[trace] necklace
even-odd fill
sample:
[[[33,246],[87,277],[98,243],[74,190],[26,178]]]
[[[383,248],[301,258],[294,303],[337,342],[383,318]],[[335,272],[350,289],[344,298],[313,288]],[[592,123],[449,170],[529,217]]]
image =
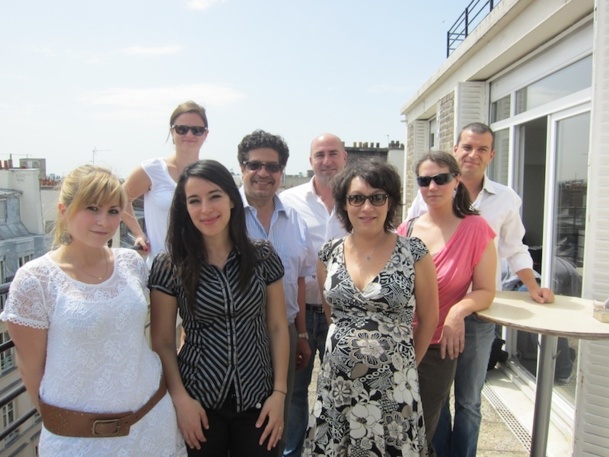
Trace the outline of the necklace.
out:
[[[367,262],[371,262],[374,252],[382,245],[386,238],[387,237],[387,233],[385,232],[383,236],[380,240],[368,254],[364,254],[364,257]],[[353,239],[352,242],[353,248],[357,250],[357,248],[353,243]]]
[[[107,254],[104,252],[105,267],[104,268],[104,274],[101,276],[90,273],[74,262],[72,262],[72,265],[85,274],[90,277],[100,281],[107,277],[108,271],[108,264],[109,266],[108,258]]]
[[[210,265],[214,265],[220,268],[222,268],[226,263],[231,251],[229,249],[229,251],[225,253],[218,256],[208,254],[208,262]]]

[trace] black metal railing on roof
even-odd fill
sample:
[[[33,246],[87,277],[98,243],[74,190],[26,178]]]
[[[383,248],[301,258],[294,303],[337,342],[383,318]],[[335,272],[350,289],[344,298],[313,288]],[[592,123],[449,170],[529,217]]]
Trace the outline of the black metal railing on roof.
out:
[[[501,0],[472,0],[459,17],[447,32],[447,57],[464,41],[475,28],[494,8]]]
[[[0,344],[0,376],[12,369],[15,369],[14,344],[11,339]],[[36,414],[36,409],[32,408],[21,415],[2,429],[0,429],[0,443],[13,434],[30,418]],[[0,397],[0,411],[18,397],[26,392],[25,385],[21,382],[8,392]],[[0,311],[6,299],[11,282],[0,284]]]

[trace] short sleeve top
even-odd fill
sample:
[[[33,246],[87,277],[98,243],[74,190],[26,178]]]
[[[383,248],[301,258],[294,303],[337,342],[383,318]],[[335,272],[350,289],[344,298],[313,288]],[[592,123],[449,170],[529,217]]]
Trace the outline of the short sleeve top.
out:
[[[246,291],[239,289],[240,254],[234,249],[222,270],[212,265],[206,265],[201,268],[196,294],[196,301],[192,309],[187,306],[184,292],[168,254],[159,255],[153,263],[148,285],[151,290],[155,289],[176,297],[186,336],[185,342],[178,356],[179,369],[186,390],[205,407],[215,409],[221,407],[230,392],[234,392],[238,411],[249,409],[264,401],[273,389],[273,373],[266,321],[266,307],[267,299],[266,286],[283,278],[284,270],[280,259],[270,244],[266,242],[259,247],[259,260]]]

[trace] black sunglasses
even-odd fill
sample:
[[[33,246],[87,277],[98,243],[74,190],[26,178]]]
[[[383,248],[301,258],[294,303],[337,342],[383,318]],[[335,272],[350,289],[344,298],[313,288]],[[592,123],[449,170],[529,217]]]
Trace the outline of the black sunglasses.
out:
[[[207,129],[207,127],[197,126],[175,125],[175,124],[170,127],[174,129],[177,134],[182,135],[186,135],[189,130],[196,136],[202,136],[205,132]]]
[[[456,175],[456,173],[442,173],[434,176],[417,176],[417,182],[420,187],[428,187],[432,180],[438,185],[443,185],[451,182]]]
[[[268,173],[276,173],[282,171],[283,167],[282,165],[276,162],[271,162],[265,163],[258,161],[242,161],[243,164],[247,170],[252,171],[257,171],[264,167]]]
[[[369,196],[359,195],[347,195],[346,198],[348,202],[351,206],[358,207],[362,206],[368,199],[373,206],[380,206],[384,205],[388,198],[388,194],[374,194]]]

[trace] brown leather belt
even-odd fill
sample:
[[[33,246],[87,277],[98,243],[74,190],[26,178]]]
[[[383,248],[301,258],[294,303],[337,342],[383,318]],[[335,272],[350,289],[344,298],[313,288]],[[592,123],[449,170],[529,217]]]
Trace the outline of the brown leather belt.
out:
[[[48,404],[39,399],[39,408],[45,428],[56,435],[72,437],[117,437],[129,435],[130,426],[134,424],[147,414],[164,396],[167,390],[164,376],[161,375],[159,387],[155,394],[138,410],[118,413],[90,413],[71,410]]]

